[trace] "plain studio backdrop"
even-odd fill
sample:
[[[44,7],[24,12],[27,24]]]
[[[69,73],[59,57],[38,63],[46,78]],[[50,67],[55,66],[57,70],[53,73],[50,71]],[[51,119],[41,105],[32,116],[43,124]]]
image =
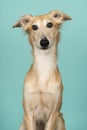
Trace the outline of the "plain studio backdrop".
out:
[[[66,130],[87,130],[87,0],[42,0],[6,0],[0,0],[0,130],[18,130],[23,117],[22,98],[23,88],[23,84],[25,75],[29,68],[32,62],[32,57],[31,48],[29,44],[28,43],[28,39],[26,35],[22,30],[23,29],[13,29],[12,26],[22,15],[27,14],[37,15],[47,13],[51,10],[61,10],[66,13],[72,17],[72,20],[65,23],[64,24],[61,29],[61,39],[59,45],[58,52],[59,50],[58,57],[58,64],[62,77],[64,87],[63,98],[63,103],[61,111],[63,114],[65,120],[66,126]]]

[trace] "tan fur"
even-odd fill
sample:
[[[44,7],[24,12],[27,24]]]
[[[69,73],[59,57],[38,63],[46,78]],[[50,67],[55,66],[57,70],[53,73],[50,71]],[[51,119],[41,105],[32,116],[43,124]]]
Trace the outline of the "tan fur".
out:
[[[13,27],[22,27],[27,33],[32,47],[34,59],[33,63],[25,78],[24,87],[23,100],[24,112],[24,121],[21,126],[19,130],[65,130],[65,126],[63,118],[61,112],[60,114],[60,110],[62,102],[62,97],[63,87],[61,78],[57,65],[57,47],[60,37],[60,32],[59,30],[62,23],[66,20],[70,20],[71,18],[62,12],[54,10],[49,13],[44,15],[36,16],[26,15],[21,18]],[[49,41],[49,45],[48,49],[44,50],[41,49],[40,42],[45,36]],[[46,24],[50,22],[54,25],[53,26],[52,28],[48,28]],[[39,28],[36,30],[32,30],[32,25],[35,25]]]

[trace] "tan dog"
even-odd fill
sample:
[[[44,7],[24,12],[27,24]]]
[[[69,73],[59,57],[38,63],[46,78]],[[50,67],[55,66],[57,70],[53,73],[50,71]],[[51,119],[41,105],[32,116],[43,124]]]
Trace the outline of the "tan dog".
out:
[[[61,78],[57,65],[57,47],[60,37],[60,33],[59,29],[63,22],[67,20],[71,20],[71,18],[62,12],[54,10],[47,14],[39,16],[35,16],[27,15],[23,16],[13,27],[22,27],[27,33],[32,47],[34,59],[33,63],[25,78],[24,87],[23,103],[24,109],[24,121],[21,126],[19,130],[65,130],[65,126],[63,118],[61,112],[60,114],[60,110],[62,102],[62,97],[63,87]]]

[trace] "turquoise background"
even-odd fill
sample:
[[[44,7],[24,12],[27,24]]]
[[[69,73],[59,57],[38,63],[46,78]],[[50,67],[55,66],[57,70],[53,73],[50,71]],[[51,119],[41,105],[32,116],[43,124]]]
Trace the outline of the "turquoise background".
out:
[[[32,58],[31,49],[30,45],[28,45],[28,39],[24,32],[20,29],[13,29],[12,26],[21,16],[28,13],[34,15],[48,13],[50,10],[57,9],[61,10],[68,14],[72,17],[72,21],[69,21],[62,26],[61,31],[62,32],[61,39],[59,46],[59,51],[58,62],[64,86],[63,101],[62,109],[61,110],[63,113],[65,119],[66,125],[67,130],[87,130],[87,0],[42,0],[6,0],[0,0],[0,130],[18,130],[20,124],[22,120],[23,115],[22,100],[23,85],[24,77],[30,66],[32,62]]]

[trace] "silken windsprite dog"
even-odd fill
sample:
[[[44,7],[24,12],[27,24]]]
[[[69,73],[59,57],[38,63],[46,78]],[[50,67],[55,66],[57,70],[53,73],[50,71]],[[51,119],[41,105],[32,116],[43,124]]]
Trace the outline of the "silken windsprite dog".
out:
[[[61,106],[62,102],[62,97],[63,87],[61,78],[59,70],[57,64],[57,46],[60,39],[60,28],[64,21],[71,20],[71,17],[60,11],[54,10],[46,14],[38,16],[26,15],[25,15],[12,27],[22,27],[25,32],[27,32],[30,43],[31,43],[33,55],[34,58],[33,63],[30,69],[26,75],[24,83],[23,101],[24,113],[24,120],[20,127],[20,130],[65,130],[65,125],[64,120],[60,111]]]

